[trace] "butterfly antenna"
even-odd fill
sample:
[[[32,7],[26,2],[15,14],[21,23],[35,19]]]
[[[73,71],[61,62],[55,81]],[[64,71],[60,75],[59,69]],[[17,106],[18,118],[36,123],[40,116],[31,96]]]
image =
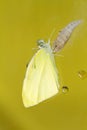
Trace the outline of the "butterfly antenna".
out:
[[[54,28],[50,35],[48,40],[48,44],[50,44],[50,42],[54,33],[55,33],[56,29]]]

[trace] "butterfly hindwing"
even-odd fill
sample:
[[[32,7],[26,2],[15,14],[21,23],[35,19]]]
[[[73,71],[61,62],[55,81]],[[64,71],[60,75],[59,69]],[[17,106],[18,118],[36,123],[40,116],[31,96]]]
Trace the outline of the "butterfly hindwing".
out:
[[[22,94],[23,102],[26,108],[27,107],[32,106],[38,104],[38,103],[47,99],[54,95],[58,92],[58,85],[59,85],[58,81],[57,77],[58,78],[56,67],[53,59],[51,55],[42,48],[43,49],[41,49],[34,55],[29,64],[27,68],[27,69],[24,81],[23,86]]]

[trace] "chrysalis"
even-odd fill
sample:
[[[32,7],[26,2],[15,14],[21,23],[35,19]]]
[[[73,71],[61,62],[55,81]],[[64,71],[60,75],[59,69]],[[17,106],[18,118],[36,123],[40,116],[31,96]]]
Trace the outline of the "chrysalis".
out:
[[[58,36],[55,41],[54,40],[53,47],[52,46],[53,50],[54,53],[60,51],[64,46],[69,39],[73,31],[81,22],[81,20],[77,20],[79,21],[74,21],[69,24],[63,29],[61,30]]]

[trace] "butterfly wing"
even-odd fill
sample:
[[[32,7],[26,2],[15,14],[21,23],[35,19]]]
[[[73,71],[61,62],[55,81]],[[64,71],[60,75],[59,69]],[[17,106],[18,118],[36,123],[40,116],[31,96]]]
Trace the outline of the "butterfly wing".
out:
[[[46,53],[45,49],[40,49],[34,56],[31,61],[27,68],[26,74],[25,77],[23,84],[22,96],[24,105],[25,107],[29,107],[37,104],[51,97],[57,93],[58,93],[59,82],[58,81],[58,76],[56,66],[52,56],[47,52]]]

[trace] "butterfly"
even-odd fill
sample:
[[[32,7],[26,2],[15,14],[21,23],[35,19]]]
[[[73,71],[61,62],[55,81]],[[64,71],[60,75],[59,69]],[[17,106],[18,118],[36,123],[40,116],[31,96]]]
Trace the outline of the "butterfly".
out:
[[[30,107],[36,105],[45,100],[50,98],[55,95],[59,92],[60,83],[59,82],[59,76],[55,61],[54,57],[54,53],[56,53],[60,51],[64,46],[69,39],[73,31],[81,22],[81,20],[76,20],[78,21],[74,21],[69,24],[63,29],[60,32],[58,36],[54,42],[52,48],[50,44],[50,40],[47,42],[43,41],[45,40],[40,40],[37,42],[39,49],[36,53],[32,58],[29,64],[28,65],[25,76],[23,83],[22,94],[23,103],[25,107]]]

